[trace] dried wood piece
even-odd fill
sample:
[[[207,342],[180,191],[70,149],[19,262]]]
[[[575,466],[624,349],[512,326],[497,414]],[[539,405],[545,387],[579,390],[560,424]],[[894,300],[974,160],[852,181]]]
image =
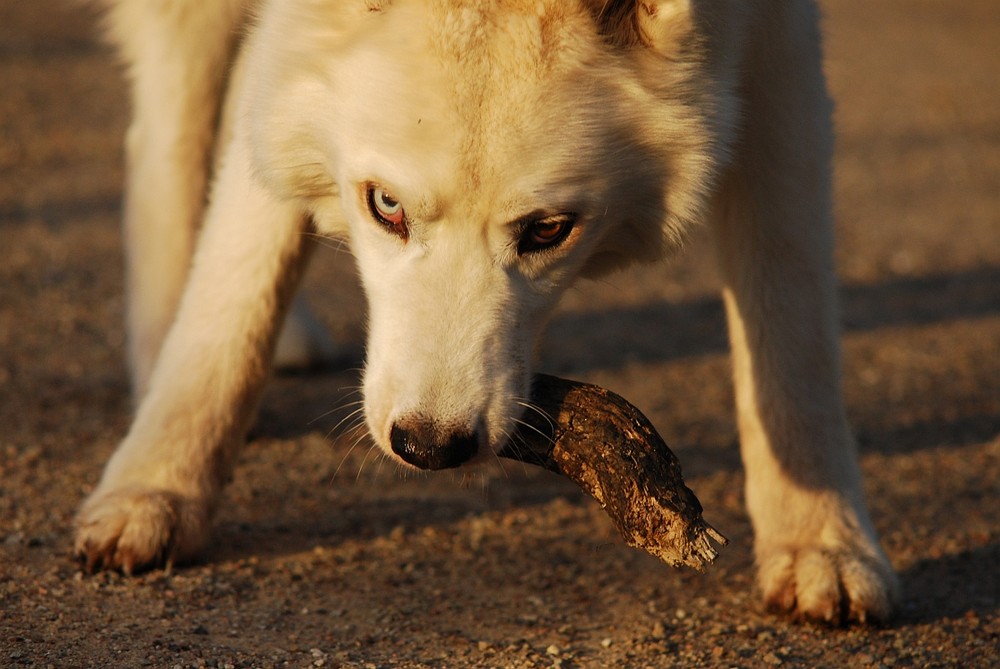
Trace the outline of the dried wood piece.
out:
[[[688,566],[700,571],[718,555],[712,541],[724,546],[729,541],[702,519],[702,505],[683,481],[679,462],[645,416],[625,399],[601,387],[546,375],[534,377],[532,401],[540,411],[529,410],[523,418],[525,423],[500,456],[540,466],[571,479],[599,502],[612,519],[628,545],[643,549],[672,566]]]

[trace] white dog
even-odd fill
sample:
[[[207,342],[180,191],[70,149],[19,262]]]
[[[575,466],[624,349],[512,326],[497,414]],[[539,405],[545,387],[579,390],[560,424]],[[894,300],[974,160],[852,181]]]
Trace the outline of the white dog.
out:
[[[127,139],[128,175],[125,220],[128,256],[130,359],[139,406],[132,428],[79,513],[76,550],[89,567],[136,569],[191,558],[206,543],[214,506],[248,427],[310,245],[309,229],[350,240],[370,303],[370,338],[364,385],[366,422],[377,444],[415,468],[438,469],[475,461],[502,447],[529,395],[533,349],[547,315],[571,281],[673,252],[692,223],[709,221],[718,243],[733,356],[740,431],[761,591],[770,605],[821,621],[881,619],[890,614],[898,587],[863,504],[855,448],[841,401],[830,217],[830,107],[822,75],[816,9],[808,0],[106,0],[111,33],[130,69],[135,117]],[[327,352],[326,339],[294,314],[283,338],[283,359],[301,363]]]

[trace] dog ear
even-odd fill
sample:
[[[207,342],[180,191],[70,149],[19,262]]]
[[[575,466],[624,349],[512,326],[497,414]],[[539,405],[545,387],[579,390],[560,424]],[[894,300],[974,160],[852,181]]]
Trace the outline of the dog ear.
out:
[[[693,32],[693,24],[691,0],[640,0],[636,5],[637,23],[643,42],[665,56],[671,57],[687,47]]]
[[[591,0],[601,32],[615,45],[627,47],[642,45],[652,49],[667,58],[674,58],[691,46],[691,39],[694,32],[692,0]]]

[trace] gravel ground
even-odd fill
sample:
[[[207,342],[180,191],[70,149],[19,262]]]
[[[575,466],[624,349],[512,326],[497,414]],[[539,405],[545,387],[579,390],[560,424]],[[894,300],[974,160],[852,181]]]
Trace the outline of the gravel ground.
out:
[[[875,522],[906,590],[898,618],[886,627],[836,629],[792,623],[763,611],[752,590],[751,534],[744,510],[722,314],[710,249],[701,235],[678,261],[629,273],[573,291],[555,320],[544,353],[544,370],[606,385],[629,398],[652,418],[679,456],[709,520],[733,541],[708,574],[674,571],[622,545],[601,509],[562,479],[515,465],[465,475],[403,476],[336,423],[348,412],[358,374],[351,371],[275,378],[218,518],[215,543],[201,563],[166,574],[83,576],[69,557],[71,517],[128,425],[130,412],[122,350],[122,278],[118,221],[126,99],[114,57],[94,39],[95,17],[85,9],[53,0],[0,3],[0,667],[379,667],[834,666],[1000,667],[1000,132],[1000,5],[993,0],[827,0],[828,69],[839,106],[836,196],[845,329],[846,391]],[[310,296],[339,339],[359,348],[363,307],[347,254],[324,250],[307,285]]]

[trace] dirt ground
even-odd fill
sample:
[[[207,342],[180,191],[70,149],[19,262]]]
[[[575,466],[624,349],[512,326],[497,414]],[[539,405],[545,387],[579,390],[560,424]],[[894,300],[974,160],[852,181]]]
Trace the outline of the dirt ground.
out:
[[[130,421],[123,353],[119,203],[127,106],[122,78],[111,54],[95,40],[95,19],[88,10],[55,0],[0,2],[0,667],[338,667],[1000,666],[1000,75],[1000,4],[993,0],[826,0],[828,69],[838,106],[837,208],[846,366],[845,385],[874,519],[906,591],[899,617],[886,627],[837,629],[793,623],[764,611],[752,589],[751,531],[744,511],[723,320],[710,246],[700,234],[678,261],[579,286],[555,319],[543,354],[543,370],[599,383],[627,396],[649,415],[678,454],[710,521],[733,541],[708,573],[674,571],[623,545],[599,507],[562,479],[517,465],[464,475],[404,476],[338,426],[358,382],[355,370],[278,378],[272,383],[217,520],[215,542],[201,563],[166,574],[83,576],[69,556],[71,518]],[[360,349],[363,307],[348,254],[323,249],[306,290],[340,340]]]

